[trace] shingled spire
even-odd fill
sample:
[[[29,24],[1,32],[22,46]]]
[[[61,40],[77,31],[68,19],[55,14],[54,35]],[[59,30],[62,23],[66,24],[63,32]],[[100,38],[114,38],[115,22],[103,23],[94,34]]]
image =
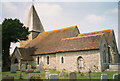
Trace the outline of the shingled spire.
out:
[[[29,27],[29,31],[30,31],[33,32],[31,31],[36,32],[40,32],[38,33],[44,32],[44,29],[38,15],[35,9],[34,5],[32,5],[30,9],[27,22],[26,26]]]
[[[35,9],[34,5],[32,5],[29,12],[27,22],[26,27],[28,27],[30,32],[31,32],[29,36],[28,35],[29,40],[32,40],[37,37],[38,34],[44,32],[44,29],[38,15]]]

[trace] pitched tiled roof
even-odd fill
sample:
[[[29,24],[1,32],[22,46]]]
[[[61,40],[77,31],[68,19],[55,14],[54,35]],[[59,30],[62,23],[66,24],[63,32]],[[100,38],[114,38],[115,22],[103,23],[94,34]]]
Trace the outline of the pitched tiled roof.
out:
[[[78,30],[77,26],[72,26],[74,27],[70,27],[62,29],[51,31],[41,33],[34,39],[28,43],[25,47],[26,48],[31,48],[31,47],[35,49],[33,54],[35,55],[40,54],[44,54],[53,53],[60,52],[71,51],[86,50],[99,49],[101,42],[103,36],[105,36],[106,39],[109,45],[110,42],[112,33],[113,33],[113,30],[107,30],[95,32],[89,33],[79,34],[79,30]]]
[[[31,55],[33,55],[34,49],[32,48],[18,48],[19,51],[22,57],[22,60],[24,61],[28,60],[26,61],[32,61],[33,59]]]
[[[37,50],[33,53],[37,54],[41,54],[48,53],[56,52],[58,47],[59,47],[60,41],[61,39],[66,38],[76,37],[79,33],[79,31],[77,27],[78,26],[73,26],[71,27],[65,28],[57,30],[45,32],[41,33],[34,39],[25,46],[25,48],[33,47]]]
[[[62,52],[63,51],[72,51],[85,50],[98,49],[100,48],[101,41],[104,34],[95,34],[97,35],[93,35],[78,37],[70,38],[62,39],[61,42],[60,47],[59,45],[58,51]]]
[[[106,38],[108,44],[110,44],[110,42],[113,31],[112,29],[108,29],[110,30],[106,30],[94,32],[88,33],[78,34],[78,36],[76,37],[87,36],[97,34],[99,34],[104,33],[105,34],[105,38]]]

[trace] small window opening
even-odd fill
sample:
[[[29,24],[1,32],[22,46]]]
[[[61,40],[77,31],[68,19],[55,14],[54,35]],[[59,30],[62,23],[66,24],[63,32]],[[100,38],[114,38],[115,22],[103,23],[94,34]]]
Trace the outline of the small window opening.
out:
[[[39,65],[39,56],[37,59]]]
[[[49,56],[47,56],[47,64],[49,64]]]
[[[61,61],[61,63],[64,63],[64,58],[62,56]]]

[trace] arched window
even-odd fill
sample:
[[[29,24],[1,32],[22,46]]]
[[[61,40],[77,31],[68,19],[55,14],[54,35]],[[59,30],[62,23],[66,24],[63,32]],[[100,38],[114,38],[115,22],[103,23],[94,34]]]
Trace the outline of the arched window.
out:
[[[38,65],[39,63],[39,56],[37,59]]]
[[[79,56],[77,60],[78,62],[78,72],[81,72],[83,70],[84,66],[83,58],[80,56],[80,58]]]
[[[47,64],[49,64],[49,56],[47,56]]]
[[[64,63],[64,59],[65,58],[61,57],[61,63]]]

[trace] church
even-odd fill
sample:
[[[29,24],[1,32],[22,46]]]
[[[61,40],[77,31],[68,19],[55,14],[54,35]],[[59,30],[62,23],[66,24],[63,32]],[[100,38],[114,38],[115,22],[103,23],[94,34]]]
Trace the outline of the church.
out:
[[[85,33],[81,34],[77,26],[68,27],[61,29],[50,31],[45,31],[35,8],[34,5],[32,5],[29,12],[27,22],[26,27],[28,27],[30,33],[28,37],[29,39],[25,41],[20,41],[20,47],[16,47],[11,57],[11,65],[17,63],[20,71],[21,64],[31,65],[33,69],[39,66],[43,67],[45,69],[55,69],[59,71],[63,71],[61,70],[67,71],[86,72],[87,72],[90,70],[93,72],[99,72],[104,71],[108,69],[110,64],[115,64],[119,63],[120,59],[120,55],[119,55],[117,47],[116,42],[114,31],[113,29],[106,30],[87,33]]]

